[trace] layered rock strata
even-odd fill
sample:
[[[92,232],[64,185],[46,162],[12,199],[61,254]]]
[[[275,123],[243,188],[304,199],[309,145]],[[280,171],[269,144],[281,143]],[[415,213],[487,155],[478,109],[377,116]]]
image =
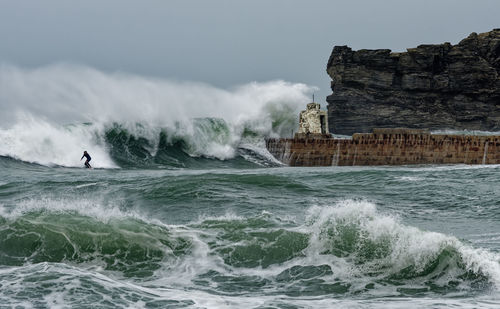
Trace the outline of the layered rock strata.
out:
[[[374,129],[372,133],[356,133],[349,139],[320,138],[266,139],[266,147],[275,158],[290,166],[342,166],[365,165],[398,165],[421,164],[500,164],[500,136],[435,135],[423,130],[395,129]]]
[[[500,131],[500,28],[490,32],[479,34],[473,33],[455,46],[448,43],[436,45],[421,45],[401,53],[394,53],[387,49],[379,50],[362,50],[354,51],[346,46],[335,46],[327,64],[327,72],[332,79],[331,87],[334,93],[327,97],[328,107],[328,119],[330,132],[350,135],[356,132],[368,132],[375,127],[404,127],[434,129],[461,129],[495,131]]]

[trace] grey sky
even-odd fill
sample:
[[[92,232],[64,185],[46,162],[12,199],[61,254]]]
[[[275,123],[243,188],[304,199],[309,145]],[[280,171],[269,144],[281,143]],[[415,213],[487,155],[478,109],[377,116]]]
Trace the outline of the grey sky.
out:
[[[36,1],[30,0],[0,1],[0,62],[26,67],[37,67],[57,62],[73,62],[87,65],[106,71],[122,71],[143,75],[205,82],[220,87],[227,87],[252,81],[266,81],[276,79],[307,83],[321,88],[317,95],[318,101],[323,103],[324,97],[330,93],[329,78],[324,71],[333,45],[348,45],[355,49],[389,48],[397,51],[424,43],[457,42],[472,32],[484,32],[499,27],[500,0],[462,0],[365,0],[338,1],[316,0],[311,1],[257,0],[247,1],[225,0],[134,1],[122,0],[77,1],[59,0]]]

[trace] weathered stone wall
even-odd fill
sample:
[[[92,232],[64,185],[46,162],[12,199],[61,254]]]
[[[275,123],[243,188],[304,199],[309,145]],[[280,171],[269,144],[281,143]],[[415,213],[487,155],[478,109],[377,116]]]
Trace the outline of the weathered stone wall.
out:
[[[299,127],[298,134],[329,134],[328,125],[328,117],[325,111],[320,110],[320,104],[314,102],[307,104],[306,110],[300,112],[299,119]]]
[[[391,130],[377,129],[372,133],[355,133],[351,139],[335,139],[331,138],[315,139],[298,138],[292,139],[266,139],[266,145],[271,154],[283,163],[293,166],[324,166],[383,165],[436,164],[500,164],[500,136],[436,135],[418,131],[404,130],[397,131]]]
[[[405,127],[435,129],[462,129],[495,131],[500,130],[500,28],[489,32],[480,34],[473,33],[455,46],[448,43],[433,45],[421,45],[401,53],[392,53],[389,49],[377,50],[362,50],[354,51],[346,46],[334,46],[327,65],[327,72],[332,79],[331,86],[333,93],[327,97],[330,131],[339,134],[352,134],[356,132],[368,132],[375,127]]]

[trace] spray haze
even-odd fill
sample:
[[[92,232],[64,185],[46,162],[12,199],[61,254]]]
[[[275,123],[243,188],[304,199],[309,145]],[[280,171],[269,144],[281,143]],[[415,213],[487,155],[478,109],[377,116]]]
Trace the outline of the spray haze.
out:
[[[279,80],[262,83],[254,82],[228,89],[221,89],[202,83],[173,81],[121,73],[106,73],[86,66],[71,64],[57,64],[32,70],[5,65],[0,68],[0,102],[3,112],[0,117],[0,135],[6,142],[0,149],[0,155],[9,156],[31,162],[69,166],[74,166],[78,163],[72,158],[84,148],[91,149],[105,159],[96,164],[100,167],[113,167],[112,159],[108,156],[104,138],[106,130],[118,125],[134,136],[146,138],[153,153],[158,145],[160,131],[167,130],[169,143],[173,139],[184,139],[190,155],[214,157],[221,159],[232,158],[244,132],[251,132],[261,136],[288,134],[295,127],[295,119],[300,106],[307,102],[309,95],[315,88],[302,84],[295,84]],[[202,119],[216,119],[208,124]]]

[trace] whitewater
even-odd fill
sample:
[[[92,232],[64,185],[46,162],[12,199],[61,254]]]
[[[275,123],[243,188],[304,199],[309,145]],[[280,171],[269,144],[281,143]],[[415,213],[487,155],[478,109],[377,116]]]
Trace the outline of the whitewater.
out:
[[[0,301],[2,308],[399,308],[497,308],[500,304],[500,166],[435,165],[413,166],[293,168],[282,165],[266,151],[264,141],[266,137],[289,137],[296,130],[298,113],[316,89],[308,85],[281,81],[250,83],[223,90],[207,84],[146,77],[117,72],[105,72],[81,65],[60,64],[29,70],[7,65],[0,66]],[[92,155],[93,170],[84,169],[80,159],[85,149]]]

